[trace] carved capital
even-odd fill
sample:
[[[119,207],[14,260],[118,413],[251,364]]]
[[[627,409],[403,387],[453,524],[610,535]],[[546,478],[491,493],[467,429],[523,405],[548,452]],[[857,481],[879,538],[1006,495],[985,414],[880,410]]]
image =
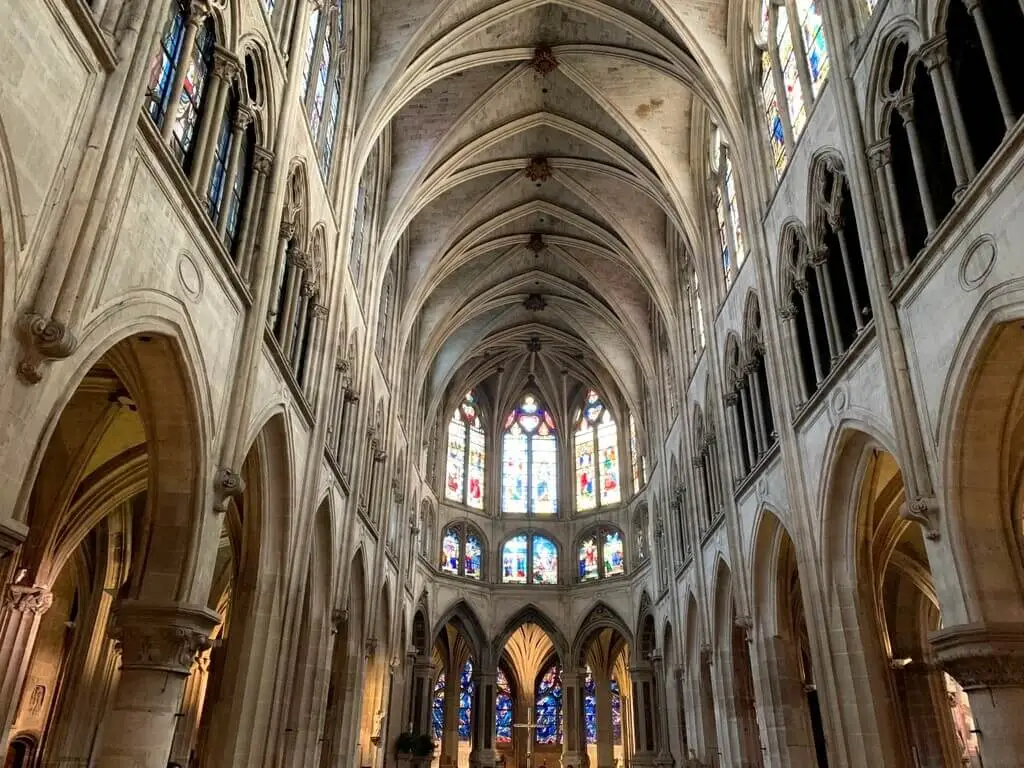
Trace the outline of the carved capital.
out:
[[[314,317],[319,319],[323,319],[327,317],[329,313],[328,307],[322,304],[315,303],[312,310]]]
[[[256,173],[264,176],[269,175],[272,167],[274,157],[273,153],[261,147],[256,147],[254,151],[253,168]]]
[[[735,617],[734,623],[736,627],[741,629],[744,633],[744,637],[747,643],[752,642],[753,638],[752,632],[754,624],[752,618],[748,615],[744,615]]]
[[[984,688],[1011,687],[1024,687],[1024,623],[985,623],[981,622],[944,628],[929,635],[930,644],[934,652],[936,665],[949,674],[967,691]]]
[[[907,97],[896,102],[896,109],[905,124],[910,126],[914,121],[914,113],[913,109],[914,105],[914,101],[913,97]]]
[[[945,35],[941,35],[932,38],[926,43],[921,46],[918,51],[926,67],[929,72],[948,63],[949,61],[948,41]]]
[[[205,607],[175,604],[152,604],[130,601],[122,604],[118,607],[111,633],[121,654],[121,670],[137,669],[158,670],[185,675],[189,674],[198,654],[212,647],[210,634],[220,621],[219,614]]]
[[[228,50],[219,46],[215,46],[213,56],[213,66],[212,75],[223,80],[230,80],[239,74],[241,67],[235,56]]]
[[[725,394],[723,399],[726,406],[729,407],[736,406],[739,402],[739,390],[733,390]]]
[[[695,469],[700,469],[704,467],[705,461],[705,457],[702,455],[697,455],[692,458],[692,464]]]
[[[311,263],[307,254],[298,247],[297,243],[293,239],[287,251],[288,262],[298,269],[306,270],[310,267]]]
[[[332,613],[331,617],[332,629],[332,634],[336,634],[342,630],[346,626],[349,617],[349,613],[347,609],[335,609]]]
[[[779,311],[780,317],[783,321],[790,321],[796,318],[798,314],[797,307],[793,304],[789,304],[782,307]]]
[[[296,231],[296,227],[294,223],[289,221],[282,221],[279,230],[279,238],[290,242],[295,237]]]
[[[241,497],[245,489],[245,481],[238,472],[230,468],[221,468],[216,471],[214,482],[214,495],[215,499],[214,508],[215,512],[226,512],[229,499]]]
[[[939,538],[938,524],[939,506],[936,498],[919,496],[904,502],[899,509],[899,514],[901,518],[920,524],[924,530],[926,538],[934,540]]]
[[[254,119],[253,111],[246,107],[239,106],[233,119],[232,124],[233,130],[238,133],[244,132]]]
[[[308,280],[303,282],[300,291],[300,296],[304,298],[311,298],[317,295],[318,291],[318,285],[316,281]]]
[[[374,463],[380,464],[386,461],[387,457],[387,452],[379,448],[374,447],[373,452],[372,456]]]
[[[809,284],[807,280],[803,278],[798,278],[793,281],[793,285],[795,290],[801,295],[806,295],[809,289]]]
[[[889,139],[885,139],[868,148],[868,156],[871,168],[877,170],[892,162],[891,143]]]
[[[702,643],[699,648],[700,660],[702,665],[710,666],[712,664],[713,652],[712,646],[708,643]]]
[[[347,403],[351,404],[355,404],[359,402],[360,396],[358,392],[350,389],[345,392],[344,398]]]
[[[817,269],[823,268],[828,259],[829,253],[827,246],[823,244],[817,244],[811,249],[809,261],[811,265]]]
[[[53,602],[53,595],[48,585],[32,585],[25,583],[15,583],[7,586],[2,603],[8,610],[40,616],[50,608]]]
[[[208,0],[190,0],[188,12],[188,23],[196,26],[200,26],[204,23],[211,13],[211,8]]]
[[[367,660],[376,654],[378,643],[378,638],[372,637],[366,640],[364,648],[364,655]]]

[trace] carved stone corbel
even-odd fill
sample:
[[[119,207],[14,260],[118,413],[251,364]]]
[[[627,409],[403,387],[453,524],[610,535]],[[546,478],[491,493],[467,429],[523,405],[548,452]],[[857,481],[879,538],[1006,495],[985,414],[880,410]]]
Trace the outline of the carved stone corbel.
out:
[[[214,512],[221,513],[227,511],[229,499],[241,497],[245,489],[245,481],[237,471],[229,468],[221,468],[216,472],[214,480]]]
[[[22,317],[22,328],[25,346],[25,353],[17,368],[17,375],[22,382],[28,385],[38,384],[42,377],[41,367],[44,362],[65,359],[73,353],[77,346],[77,340],[69,328],[64,322],[35,313],[29,312]]]
[[[918,523],[924,530],[925,537],[931,540],[936,540],[940,537],[938,526],[939,505],[935,498],[919,496],[906,501],[900,506],[899,514],[902,519]]]

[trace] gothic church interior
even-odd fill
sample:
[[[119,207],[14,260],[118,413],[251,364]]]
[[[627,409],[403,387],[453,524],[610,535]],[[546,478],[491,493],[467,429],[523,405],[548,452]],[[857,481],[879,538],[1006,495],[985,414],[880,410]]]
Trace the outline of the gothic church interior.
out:
[[[6,768],[879,768],[1006,768],[1024,759],[1024,251],[1024,0],[0,0],[0,587],[0,743]]]

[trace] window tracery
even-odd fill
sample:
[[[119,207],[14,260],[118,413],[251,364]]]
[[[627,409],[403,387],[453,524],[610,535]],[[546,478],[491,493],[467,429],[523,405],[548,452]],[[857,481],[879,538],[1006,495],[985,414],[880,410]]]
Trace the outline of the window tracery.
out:
[[[376,201],[379,150],[376,146],[368,158],[361,177],[357,193],[356,207],[350,246],[349,269],[358,296],[362,289],[366,252],[368,246],[372,214]]]
[[[506,417],[502,445],[503,476],[502,481],[502,512],[506,514],[522,514],[553,515],[557,510],[558,450],[555,425],[550,413],[542,407],[532,394],[526,394],[519,405]]]
[[[307,121],[321,173],[326,179],[330,174],[338,126],[347,57],[346,42],[345,15],[346,9],[344,3],[329,5],[325,11],[315,6],[309,10],[309,27],[303,53],[302,84],[300,94],[305,106]]]
[[[711,162],[711,180],[712,202],[717,222],[722,268],[726,286],[730,286],[746,257],[746,246],[743,231],[737,191],[729,148],[716,128],[714,134]]]
[[[815,0],[763,0],[761,7],[761,26],[759,32],[760,64],[760,91],[773,163],[777,177],[782,174],[805,127],[810,108],[818,97],[830,71],[829,53],[824,34],[823,21]]]
[[[642,487],[648,482],[646,459],[642,452],[637,431],[636,420],[632,413],[630,414],[629,421],[629,435],[630,443],[631,465],[633,480],[634,493],[639,492]]]
[[[482,579],[482,540],[478,532],[471,526],[465,523],[448,525],[442,538],[441,547],[440,566],[441,572],[478,580]]]
[[[461,404],[457,407],[449,424],[445,495],[447,499],[465,504],[475,509],[484,509],[485,463],[486,459],[485,438],[478,404],[474,394],[471,390],[465,396]]]
[[[613,528],[601,527],[584,536],[581,540],[577,550],[578,576],[580,582],[596,580],[619,575],[625,573],[624,552],[624,540],[620,530]]]
[[[513,584],[530,584],[553,585],[558,583],[558,550],[554,541],[542,535],[524,533],[513,536],[506,541],[502,548],[502,583]]]
[[[617,503],[622,499],[619,481],[618,436],[616,424],[610,412],[594,389],[586,393],[582,409],[578,412],[574,442],[577,486],[576,495],[576,511],[583,511]]]

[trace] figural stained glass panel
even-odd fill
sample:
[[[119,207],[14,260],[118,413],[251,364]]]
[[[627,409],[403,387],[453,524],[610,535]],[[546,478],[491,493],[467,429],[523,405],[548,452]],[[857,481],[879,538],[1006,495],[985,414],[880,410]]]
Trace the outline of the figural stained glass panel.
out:
[[[513,714],[513,704],[510,686],[504,670],[499,667],[497,675],[496,692],[496,743],[501,744],[511,744],[512,740]]]
[[[532,543],[532,564],[533,584],[557,584],[558,580],[557,565],[557,548],[554,542],[541,536],[534,536]]]
[[[160,42],[160,49],[154,57],[150,67],[147,89],[148,109],[150,116],[159,126],[162,122],[165,114],[170,93],[170,89],[179,60],[184,34],[186,19],[185,7],[176,0],[168,8],[168,16]]]
[[[584,695],[584,717],[586,740],[587,744],[597,744],[597,709],[596,686],[590,667],[587,666],[583,689]]]
[[[478,579],[481,577],[482,551],[481,542],[475,534],[469,533],[466,538],[464,565],[464,575],[471,578]]]
[[[526,584],[528,571],[528,540],[526,534],[511,537],[504,546],[502,556],[502,583],[521,584]]]
[[[605,534],[603,545],[603,554],[604,576],[610,576],[619,575],[624,573],[624,548],[622,536],[618,531],[610,531]]]
[[[579,577],[581,581],[593,580],[599,578],[599,570],[598,549],[597,540],[593,537],[589,537],[584,540],[580,546],[578,555]]]
[[[442,542],[440,565],[443,572],[457,575],[459,570],[460,546],[460,541],[459,530],[456,528],[448,528],[445,533]]]
[[[196,129],[209,75],[212,69],[215,38],[211,21],[207,20],[199,29],[195,39],[194,47],[190,61],[181,63],[187,67],[180,96],[177,105],[169,105],[169,118],[174,120],[172,132],[172,149],[179,163],[185,164],[194,143]]]
[[[458,412],[456,412],[456,417],[449,423],[448,432],[448,447],[445,496],[451,500],[461,502],[463,498],[465,475],[465,458],[464,425],[457,420]]]
[[[465,504],[476,509],[483,509],[485,462],[485,440],[477,403],[473,392],[467,392],[463,401],[455,411],[448,427],[448,445],[445,495],[447,499]]]
[[[620,688],[617,680],[613,679],[610,682],[612,718],[612,726],[613,732],[612,737],[613,745],[622,745],[622,705]]]
[[[574,439],[577,487],[576,494],[577,510],[588,510],[604,504],[617,503],[621,498],[617,444],[617,428],[614,420],[596,392],[590,389],[586,395],[584,403],[578,417]]]
[[[806,108],[799,77],[798,63],[789,24],[788,11],[784,4],[777,8],[776,28],[775,33],[786,98],[795,140],[801,135],[806,122]]]
[[[555,664],[549,667],[540,678],[537,687],[535,707],[536,713],[535,722],[537,726],[535,740],[537,744],[561,744],[562,730],[562,688],[559,665]]]
[[[558,455],[554,421],[546,410],[541,407],[532,395],[526,395],[521,404],[506,417],[503,441],[502,511],[506,514],[554,514],[557,510],[557,469]]]

